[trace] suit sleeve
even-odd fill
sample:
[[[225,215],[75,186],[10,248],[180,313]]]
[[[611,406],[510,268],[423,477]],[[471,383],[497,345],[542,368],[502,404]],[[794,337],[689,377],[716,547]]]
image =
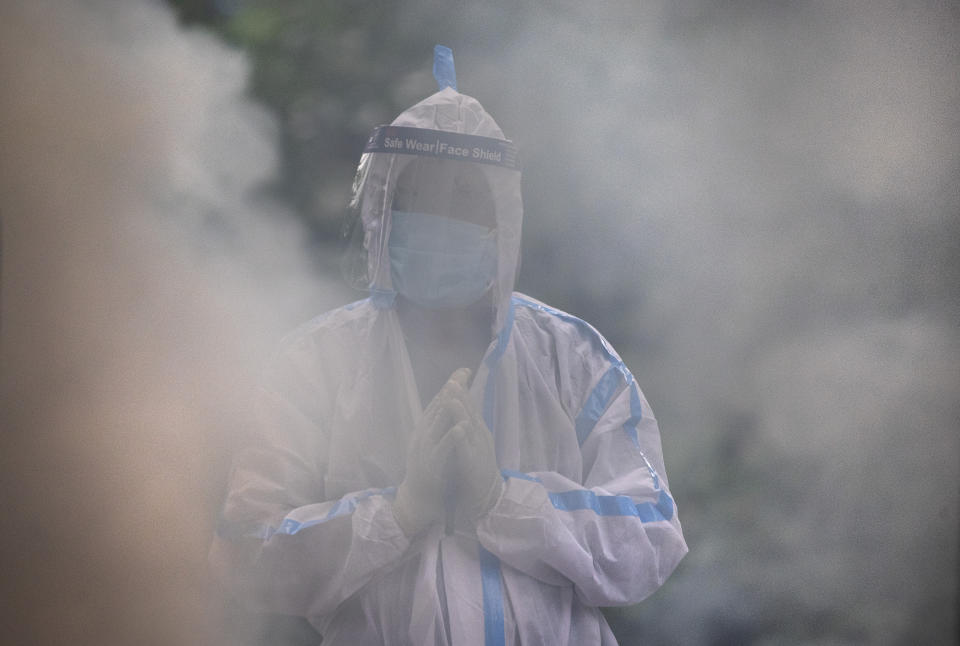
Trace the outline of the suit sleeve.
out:
[[[327,499],[323,484],[326,445],[319,414],[310,408],[322,399],[318,385],[288,378],[285,388],[262,387],[258,397],[259,423],[255,439],[235,457],[227,495],[210,555],[214,575],[244,604],[263,611],[305,616],[328,615],[376,575],[398,563],[410,544],[392,516],[393,488],[360,490],[334,500]]]
[[[579,599],[591,606],[625,605],[639,602],[661,586],[687,552],[675,506],[663,472],[657,423],[632,377],[624,368],[620,373],[620,390],[598,406],[597,397],[588,398],[577,419],[589,419],[589,433],[581,447],[585,477],[580,484],[554,472],[523,473],[504,471],[506,489],[496,505],[478,524],[478,537],[486,549],[512,567],[546,583],[556,585],[572,585]],[[608,378],[609,385],[617,382],[616,378]],[[603,377],[596,387],[603,388]]]

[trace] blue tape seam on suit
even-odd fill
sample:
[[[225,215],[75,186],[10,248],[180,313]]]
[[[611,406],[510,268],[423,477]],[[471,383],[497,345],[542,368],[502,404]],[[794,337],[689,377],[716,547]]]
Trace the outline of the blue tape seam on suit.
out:
[[[623,430],[631,439],[636,447],[640,448],[637,425],[642,418],[642,406],[636,382],[626,365],[613,353],[596,330],[583,320],[545,305],[514,296],[512,302],[555,316],[580,328],[589,337],[595,341],[606,355],[611,364],[610,369],[603,375],[589,395],[586,402],[575,420],[575,427],[579,444],[583,444],[614,398],[624,385],[630,387],[630,416],[623,426]],[[649,463],[644,455],[644,461]]]
[[[482,546],[478,544],[482,589],[484,622],[485,646],[503,646],[505,642],[505,627],[502,591],[502,574],[499,559]],[[511,299],[506,319],[497,337],[497,344],[485,360],[488,371],[487,381],[484,388],[482,416],[492,433],[494,429],[494,407],[496,395],[496,383],[495,376],[500,360],[505,352],[513,325],[515,309],[513,299]]]
[[[623,495],[599,495],[590,490],[580,489],[556,493],[548,491],[548,497],[555,508],[562,511],[592,510],[600,516],[628,516],[637,517],[643,523],[672,519],[674,511],[674,502],[667,492],[659,488],[658,480],[653,480],[658,492],[658,501],[652,502],[634,503],[630,497]],[[501,471],[504,478],[514,478],[541,483],[540,479],[525,473],[505,469]]]
[[[252,527],[241,523],[230,523],[224,522],[218,525],[217,534],[225,538],[245,537],[267,540],[278,534],[285,535],[294,535],[302,530],[353,512],[361,501],[374,496],[381,495],[391,497],[396,493],[396,486],[383,489],[371,489],[341,498],[333,505],[323,517],[307,521],[297,521],[291,518],[285,518],[278,527],[257,525]]]
[[[446,87],[450,87],[454,90],[457,90],[456,74],[453,53],[449,47],[437,44],[434,49],[433,75],[438,85],[438,90],[442,90]]]

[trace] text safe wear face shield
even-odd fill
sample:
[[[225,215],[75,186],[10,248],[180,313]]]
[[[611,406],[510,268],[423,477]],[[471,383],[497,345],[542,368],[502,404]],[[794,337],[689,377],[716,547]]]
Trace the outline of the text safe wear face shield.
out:
[[[398,293],[421,306],[432,308],[467,306],[492,289],[495,303],[512,289],[519,243],[519,175],[515,145],[506,140],[439,130],[384,125],[374,130],[366,146],[355,181],[351,218],[346,231],[350,239],[344,271],[352,286],[370,290],[373,298],[390,304]]]

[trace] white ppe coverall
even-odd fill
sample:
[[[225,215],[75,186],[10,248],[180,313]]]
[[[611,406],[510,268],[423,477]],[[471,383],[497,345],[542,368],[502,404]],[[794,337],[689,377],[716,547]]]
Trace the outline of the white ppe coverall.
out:
[[[396,487],[403,479],[405,446],[424,410],[395,306],[385,242],[389,235],[390,196],[401,168],[413,155],[368,145],[357,182],[371,297],[325,314],[300,327],[283,341],[259,392],[261,420],[255,441],[238,451],[211,558],[215,570],[237,597],[259,609],[307,617],[327,645],[522,644],[570,645],[616,644],[599,607],[638,603],[662,585],[687,551],[664,469],[657,423],[634,378],[608,343],[587,323],[514,291],[522,213],[519,172],[510,164],[481,164],[494,197],[497,234],[497,276],[491,288],[496,309],[490,343],[468,390],[491,433],[505,486],[494,506],[474,526],[434,527],[411,539],[404,535],[391,511]],[[404,112],[392,125],[505,140],[501,131],[476,100],[447,87]]]

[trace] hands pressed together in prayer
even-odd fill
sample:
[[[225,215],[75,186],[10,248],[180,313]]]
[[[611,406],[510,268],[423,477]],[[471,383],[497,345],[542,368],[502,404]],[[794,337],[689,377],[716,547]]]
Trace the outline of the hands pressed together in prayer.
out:
[[[407,446],[405,477],[398,487],[393,509],[398,524],[409,538],[419,534],[433,524],[442,522],[450,503],[455,505],[457,515],[474,524],[496,504],[504,487],[495,454],[493,437],[468,394],[471,371],[465,367],[455,372],[428,405]]]

